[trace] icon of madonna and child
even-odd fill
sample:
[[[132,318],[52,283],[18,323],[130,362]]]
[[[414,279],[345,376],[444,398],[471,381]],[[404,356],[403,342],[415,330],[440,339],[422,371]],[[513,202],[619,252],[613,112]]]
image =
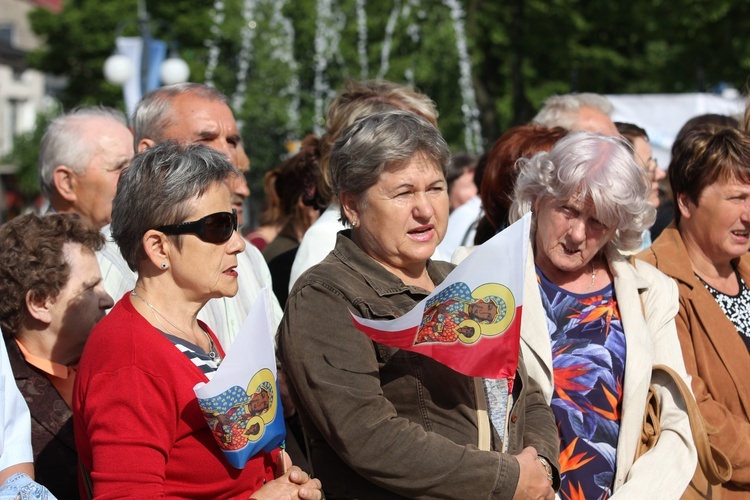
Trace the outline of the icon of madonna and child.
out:
[[[427,301],[422,319],[414,344],[433,343],[452,343],[458,341],[467,344],[473,344],[483,336],[493,336],[503,333],[512,322],[515,312],[515,303],[513,295],[506,286],[495,283],[481,285],[472,291],[465,282],[455,282],[436,294]]]
[[[246,388],[234,386],[214,397],[198,400],[204,416],[217,442],[233,466],[243,468],[248,458],[262,449],[277,447],[285,436],[283,418],[277,418],[283,411],[278,397],[277,386],[273,373],[266,367],[255,374]]]

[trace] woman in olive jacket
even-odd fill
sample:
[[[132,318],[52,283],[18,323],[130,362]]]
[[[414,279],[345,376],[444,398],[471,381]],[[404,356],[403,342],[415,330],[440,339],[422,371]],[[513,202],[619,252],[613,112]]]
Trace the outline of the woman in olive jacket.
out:
[[[557,457],[559,444],[552,414],[538,386],[528,376],[520,359],[504,439],[492,428],[487,417],[483,380],[462,375],[430,358],[376,343],[355,328],[349,313],[371,319],[393,319],[411,310],[444,280],[453,265],[429,260],[445,232],[449,210],[444,171],[451,152],[435,127],[412,113],[392,111],[364,117],[348,128],[334,146],[330,162],[334,189],[342,205],[342,219],[353,228],[339,233],[335,249],[319,264],[302,275],[290,294],[279,332],[280,356],[307,438],[313,472],[323,482],[327,499],[464,498],[509,499],[520,493],[523,497],[552,499],[559,484]]]

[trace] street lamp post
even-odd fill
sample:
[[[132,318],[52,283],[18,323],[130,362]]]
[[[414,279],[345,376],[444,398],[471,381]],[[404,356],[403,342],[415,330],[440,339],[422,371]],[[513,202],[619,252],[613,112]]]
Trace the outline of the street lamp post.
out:
[[[151,49],[154,43],[164,43],[153,39],[151,28],[151,21],[146,4],[146,0],[137,0],[137,25],[140,37],[140,73],[138,77],[138,99],[152,89],[149,86],[149,71],[151,64]],[[133,75],[133,66],[138,64],[117,49],[105,62],[104,69],[105,78],[111,83],[124,86]],[[186,62],[179,57],[175,48],[171,47],[168,58],[162,62],[159,74],[161,82],[166,85],[188,81],[189,75],[189,68]]]
[[[152,38],[150,27],[150,19],[145,4],[145,0],[138,0],[137,9],[137,22],[142,41],[141,62],[141,72],[140,77],[141,95],[145,95],[148,91],[148,74],[150,59],[150,49]]]

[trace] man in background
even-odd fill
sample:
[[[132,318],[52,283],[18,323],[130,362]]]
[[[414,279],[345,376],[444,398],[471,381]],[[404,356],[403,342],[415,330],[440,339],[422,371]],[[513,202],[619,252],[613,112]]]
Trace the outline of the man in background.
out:
[[[612,136],[620,136],[611,118],[614,108],[607,98],[598,94],[590,93],[555,95],[547,98],[542,107],[530,124],[547,128],[560,127],[570,131],[584,131]]]
[[[249,169],[249,162],[240,161],[246,157],[242,148],[242,140],[226,96],[217,90],[202,84],[184,83],[160,88],[146,95],[139,103],[133,116],[134,144],[138,153],[158,143],[171,140],[183,143],[200,143],[224,153],[234,166]],[[217,335],[224,349],[228,349],[235,338],[262,288],[271,285],[270,271],[259,250],[247,243],[245,251],[238,255],[239,291],[235,296],[215,299],[208,302],[199,315],[200,319],[210,326]],[[116,244],[109,237],[106,246],[98,255],[105,287],[110,294],[117,300],[135,287],[136,276],[123,259]],[[239,175],[231,182],[232,208],[236,208],[240,226],[244,200],[250,194],[244,175]],[[283,312],[272,294],[274,329],[278,324]]]
[[[39,175],[42,193],[49,199],[51,211],[62,213],[76,213],[93,228],[100,229],[110,223],[112,202],[120,172],[128,163],[133,154],[133,136],[126,124],[125,116],[115,109],[103,107],[86,107],[77,109],[56,118],[49,124],[41,141],[39,155]]]
[[[140,152],[157,143],[172,140],[182,143],[200,143],[225,154],[233,165],[238,168],[243,175],[237,177],[231,187],[232,193],[232,207],[237,210],[239,227],[243,225],[244,199],[251,195],[244,175],[249,169],[249,161],[242,146],[242,139],[226,96],[215,89],[202,84],[184,83],[160,88],[146,95],[138,105],[133,116],[133,125],[136,152]]]

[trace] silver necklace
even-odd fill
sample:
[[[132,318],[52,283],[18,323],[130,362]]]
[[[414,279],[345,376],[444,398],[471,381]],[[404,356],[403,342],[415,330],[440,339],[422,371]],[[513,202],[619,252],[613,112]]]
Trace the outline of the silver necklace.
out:
[[[593,259],[592,259],[590,263],[591,263],[591,271],[592,269],[591,276],[591,280],[588,286],[584,291],[584,293],[588,292],[592,287],[594,284],[596,276],[596,268],[595,270]]]
[[[135,289],[131,291],[131,296],[136,297],[145,303],[152,311],[156,320],[164,330],[169,331],[169,330],[161,321],[160,317],[164,318],[172,327],[181,333],[186,337],[190,337],[187,333],[173,323],[165,316],[157,310],[145,299],[136,293]],[[201,330],[204,334],[209,344],[209,351],[207,355],[212,361],[216,361],[218,356],[217,355],[213,341],[206,331],[201,328]],[[196,341],[194,345],[198,345]],[[192,337],[195,341],[195,336]]]

